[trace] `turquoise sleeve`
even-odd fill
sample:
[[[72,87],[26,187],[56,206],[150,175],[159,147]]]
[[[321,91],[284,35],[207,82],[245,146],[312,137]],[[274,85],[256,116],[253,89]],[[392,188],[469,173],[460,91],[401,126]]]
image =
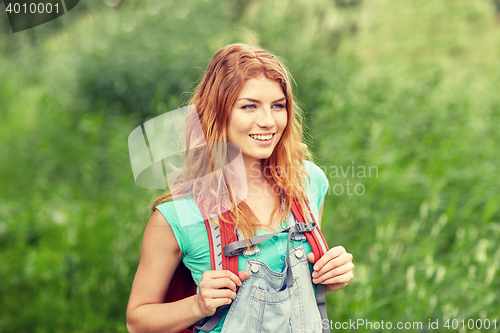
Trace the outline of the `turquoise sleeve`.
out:
[[[319,173],[319,180],[322,185],[321,186],[322,190],[321,191],[321,195],[319,199],[318,204],[319,209],[320,209],[324,201],[324,200],[329,188],[329,182],[323,170],[318,167]]]
[[[184,246],[184,242],[182,241],[185,236],[183,232],[185,228],[181,228],[179,220],[177,215],[172,201],[159,204],[156,208],[164,217],[171,228],[177,241],[179,248],[184,255],[187,251],[186,247]]]
[[[306,170],[309,177],[309,181],[306,177],[306,194],[309,200],[313,214],[317,218],[322,205],[326,194],[329,188],[329,183],[327,178],[323,170],[318,166],[313,163],[308,161],[304,161],[304,165]]]

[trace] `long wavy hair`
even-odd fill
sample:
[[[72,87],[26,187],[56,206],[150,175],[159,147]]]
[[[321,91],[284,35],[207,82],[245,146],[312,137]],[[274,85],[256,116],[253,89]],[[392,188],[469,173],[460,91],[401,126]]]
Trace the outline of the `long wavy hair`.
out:
[[[277,202],[272,216],[277,212],[281,220],[289,213],[293,198],[297,198],[301,204],[303,211],[307,210],[304,180],[307,175],[303,163],[303,159],[311,159],[311,155],[303,139],[302,111],[294,102],[291,77],[287,69],[277,57],[260,47],[243,44],[232,44],[224,47],[215,54],[189,103],[195,106],[194,111],[188,116],[185,149],[185,167],[177,176],[179,187],[168,191],[157,199],[152,206],[152,212],[161,203],[192,194],[200,206],[207,211],[224,211],[229,210],[233,222],[242,232],[246,239],[255,236],[257,226],[262,225],[249,207],[244,201],[231,207],[220,207],[220,188],[232,182],[228,179],[235,176],[224,172],[213,173],[229,162],[232,158],[227,146],[220,144],[216,150],[210,143],[227,143],[227,126],[230,112],[247,80],[261,75],[279,82],[285,96],[288,121],[283,133],[272,154],[262,162],[264,173],[272,188],[279,188],[282,200]],[[202,133],[195,130],[195,123],[201,123]],[[200,182],[184,182],[192,179],[205,179]],[[227,190],[230,196],[234,194],[229,187]],[[214,177],[204,177],[210,173]]]

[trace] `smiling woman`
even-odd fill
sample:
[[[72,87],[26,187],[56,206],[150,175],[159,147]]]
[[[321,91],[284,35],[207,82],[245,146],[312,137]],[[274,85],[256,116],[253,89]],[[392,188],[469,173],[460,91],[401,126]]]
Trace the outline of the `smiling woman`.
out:
[[[152,206],[152,216],[145,231],[140,264],[134,282],[127,311],[127,325],[130,332],[188,332],[201,330],[209,332],[329,332],[323,295],[325,288],[335,290],[345,287],[353,278],[352,256],[341,245],[329,250],[319,229],[322,207],[328,186],[326,177],[319,167],[305,159],[311,156],[302,140],[301,112],[294,103],[289,73],[276,57],[261,48],[242,44],[227,45],[216,53],[190,103],[196,106],[195,118],[201,124],[203,140],[210,143],[227,143],[239,147],[243,161],[241,168],[249,190],[241,203],[233,205],[230,210],[207,219],[211,212],[207,203],[219,203],[219,188],[224,186],[234,195],[224,173],[215,187],[207,186],[203,178],[215,163],[213,157],[198,153],[199,135],[191,135],[189,120],[186,141],[186,164],[179,181],[196,179],[197,183],[184,187],[180,196],[167,191]],[[172,302],[164,302],[174,276],[186,266],[197,286],[197,293]],[[197,328],[190,326],[205,318]],[[188,224],[184,219],[198,222]]]

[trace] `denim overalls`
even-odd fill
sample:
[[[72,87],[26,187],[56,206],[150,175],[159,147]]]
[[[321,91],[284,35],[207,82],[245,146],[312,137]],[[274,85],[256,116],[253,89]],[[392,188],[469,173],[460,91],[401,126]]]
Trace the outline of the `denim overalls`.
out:
[[[271,333],[280,332],[304,332],[313,333],[329,332],[328,323],[323,323],[316,301],[316,296],[313,288],[308,259],[301,243],[307,239],[304,235],[298,232],[292,232],[289,236],[288,263],[285,259],[282,271],[278,273],[270,269],[266,263],[256,259],[248,259],[245,270],[250,272],[250,277],[244,280],[238,290],[237,294],[228,311],[221,333],[246,332],[267,332]],[[287,285],[287,265],[291,266],[291,275],[293,279],[293,286]],[[290,213],[288,220],[288,225],[291,229],[296,223],[295,217]],[[244,255],[254,254],[256,249],[251,253],[244,253]],[[325,288],[322,284],[317,288]]]

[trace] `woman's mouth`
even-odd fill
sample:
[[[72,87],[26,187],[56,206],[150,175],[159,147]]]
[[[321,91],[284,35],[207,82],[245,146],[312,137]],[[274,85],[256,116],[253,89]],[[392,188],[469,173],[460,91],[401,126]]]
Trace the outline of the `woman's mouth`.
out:
[[[273,133],[271,134],[260,135],[254,134],[250,134],[249,136],[255,140],[262,142],[267,142],[272,140],[275,134]]]

